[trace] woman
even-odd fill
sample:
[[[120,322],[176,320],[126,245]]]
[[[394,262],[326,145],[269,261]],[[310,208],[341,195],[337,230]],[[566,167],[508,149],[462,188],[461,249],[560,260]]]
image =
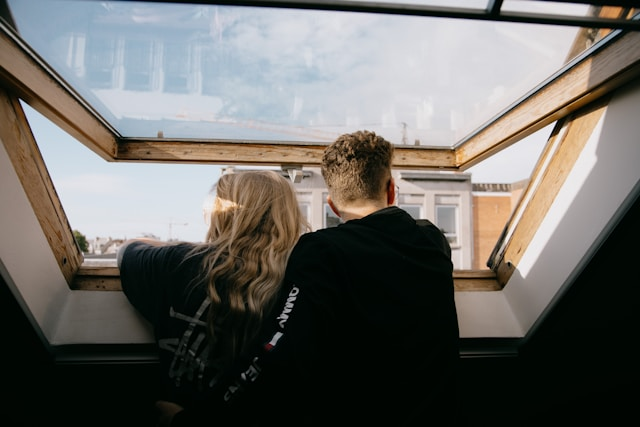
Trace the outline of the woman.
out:
[[[209,217],[209,226],[205,242],[199,244],[183,242],[170,243],[138,238],[125,242],[117,254],[123,292],[130,302],[152,325],[158,346],[165,393],[161,398],[179,403],[184,406],[203,397],[207,390],[215,384],[217,375],[244,351],[255,337],[260,322],[272,308],[281,287],[288,258],[300,235],[310,229],[299,207],[293,185],[277,172],[265,170],[223,174],[215,186],[215,195]]]

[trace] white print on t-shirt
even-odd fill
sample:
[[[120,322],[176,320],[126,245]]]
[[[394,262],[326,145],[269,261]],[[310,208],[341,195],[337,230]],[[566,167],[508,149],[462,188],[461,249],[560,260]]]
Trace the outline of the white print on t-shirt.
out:
[[[206,321],[201,320],[203,315],[210,304],[209,298],[206,298],[203,302],[198,310],[193,317],[177,312],[171,306],[169,316],[189,323],[182,336],[178,342],[178,337],[172,338],[160,339],[158,343],[161,349],[172,352],[174,356],[168,372],[169,378],[172,378],[176,387],[180,387],[183,380],[191,381],[196,385],[197,389],[202,390],[205,385],[205,371],[208,365],[209,346],[206,340]]]
[[[299,293],[299,288],[294,286],[290,292],[286,301],[285,306],[283,310],[277,319],[279,324],[280,328],[283,329],[285,324],[289,317],[289,315],[292,310],[296,300]]]
[[[229,401],[237,392],[242,390],[245,388],[245,384],[256,381],[261,371],[260,361],[260,357],[255,357],[248,368],[240,374],[240,378],[236,379],[235,383],[229,386],[224,396],[224,401]],[[289,294],[282,312],[277,318],[280,329],[284,329],[284,327],[294,306],[295,302],[300,291],[299,288],[294,286]],[[283,335],[283,331],[276,331],[269,342],[263,348],[268,352],[272,350]]]
[[[234,395],[238,391],[244,389],[244,384],[255,381],[260,373],[261,369],[258,363],[259,361],[256,356],[249,367],[245,371],[240,374],[240,379],[236,380],[235,384],[230,385],[225,393],[224,398],[225,401],[229,401]]]

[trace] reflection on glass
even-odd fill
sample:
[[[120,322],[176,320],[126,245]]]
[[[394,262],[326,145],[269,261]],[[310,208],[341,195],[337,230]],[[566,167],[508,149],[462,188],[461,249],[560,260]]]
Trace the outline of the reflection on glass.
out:
[[[563,15],[580,17],[581,16],[587,16],[591,7],[587,4],[565,2],[543,1],[545,2],[526,0],[505,0],[501,7],[501,11],[516,11],[523,12],[523,11],[549,14],[554,15]]]
[[[8,0],[20,34],[55,70],[98,110],[123,137],[196,138],[330,142],[339,134],[363,128],[376,131],[394,143],[415,146],[452,146],[550,76],[564,63],[578,29],[572,27],[378,14],[187,4],[61,0]]]
[[[382,3],[389,4],[411,4],[429,6],[435,6],[451,8],[463,8],[468,9],[468,8],[480,10],[487,8],[487,0],[457,0],[453,2],[450,0],[387,0]],[[365,2],[371,4],[371,0],[353,0],[357,2]]]

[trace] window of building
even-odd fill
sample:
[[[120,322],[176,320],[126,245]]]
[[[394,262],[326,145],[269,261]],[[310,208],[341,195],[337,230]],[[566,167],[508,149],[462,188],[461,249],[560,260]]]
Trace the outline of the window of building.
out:
[[[149,91],[153,89],[154,61],[154,57],[153,42],[150,40],[130,39],[125,42],[124,58],[125,76],[125,81],[124,88],[127,90]]]
[[[422,213],[422,206],[420,205],[408,204],[400,204],[399,207],[406,211],[410,214],[412,218],[417,219],[425,218],[424,217]]]
[[[451,245],[458,245],[458,219],[457,221],[458,209],[456,205],[447,205],[437,204],[435,207],[435,223],[443,232]]]
[[[163,46],[164,51],[163,58],[164,80],[164,91],[172,93],[188,93],[190,88],[191,77],[191,66],[195,61],[189,42],[173,41],[165,42]]]
[[[86,50],[87,55],[83,55],[86,62],[86,73],[88,85],[97,89],[106,89],[114,86],[114,72],[116,68],[116,58],[118,51],[115,44],[116,40],[110,37],[103,37],[96,36],[88,38],[89,45]]]

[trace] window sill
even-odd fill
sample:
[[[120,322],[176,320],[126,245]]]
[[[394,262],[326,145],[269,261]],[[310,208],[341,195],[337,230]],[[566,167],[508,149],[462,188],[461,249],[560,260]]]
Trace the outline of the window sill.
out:
[[[102,263],[105,265],[99,265],[92,262],[90,263],[85,262],[79,269],[72,282],[71,289],[75,290],[98,291],[122,291],[121,286],[119,273],[119,269],[114,265],[114,261]],[[467,292],[474,291],[498,291],[502,290],[493,271],[489,270],[457,270],[453,273],[455,292],[463,291]]]

